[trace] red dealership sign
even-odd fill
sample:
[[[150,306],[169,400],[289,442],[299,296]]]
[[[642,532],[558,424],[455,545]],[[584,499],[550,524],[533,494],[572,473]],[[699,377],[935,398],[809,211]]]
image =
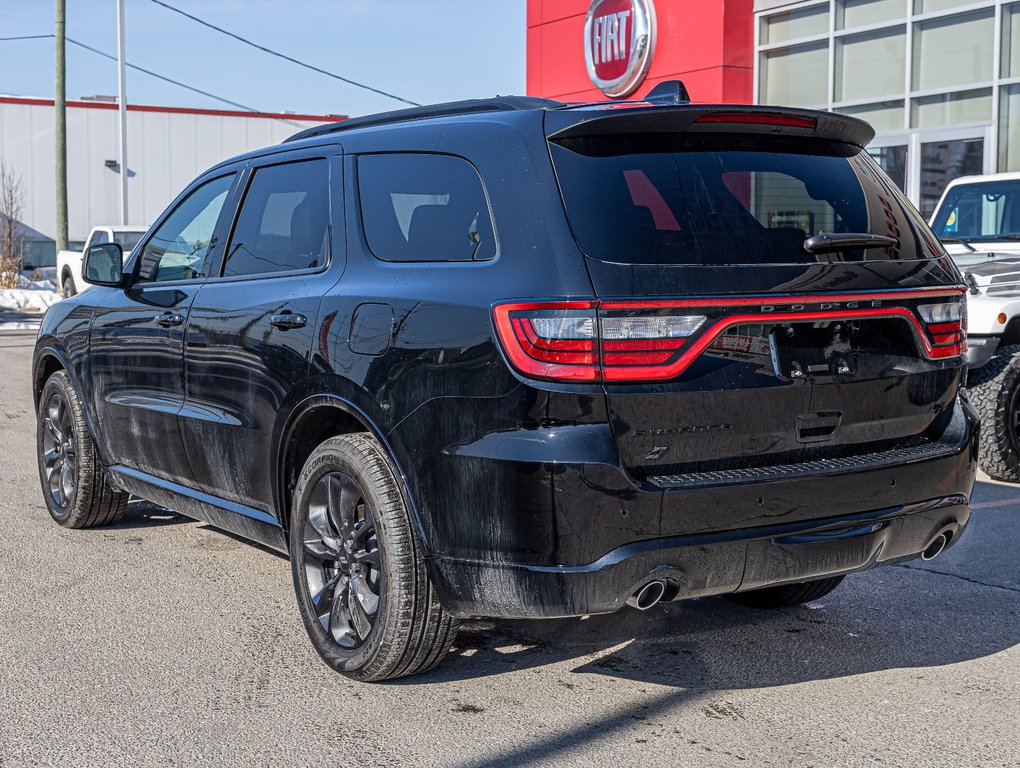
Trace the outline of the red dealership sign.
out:
[[[651,0],[592,0],[585,18],[584,43],[586,66],[591,81],[607,96],[621,99],[636,90],[648,72],[654,51],[656,26],[655,11]]]

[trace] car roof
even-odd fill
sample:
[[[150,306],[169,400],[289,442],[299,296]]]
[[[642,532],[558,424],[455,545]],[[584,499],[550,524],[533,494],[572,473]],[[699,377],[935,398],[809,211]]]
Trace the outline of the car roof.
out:
[[[1001,173],[973,175],[960,177],[951,181],[947,186],[947,190],[952,187],[956,186],[988,182],[1003,181],[1015,181],[1020,180],[1020,172],[1003,172]]]

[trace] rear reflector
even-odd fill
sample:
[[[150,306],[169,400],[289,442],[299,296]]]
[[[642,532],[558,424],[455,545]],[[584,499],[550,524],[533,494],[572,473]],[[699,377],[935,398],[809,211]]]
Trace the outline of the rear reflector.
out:
[[[499,341],[513,367],[528,377],[565,381],[590,382],[662,381],[678,376],[729,328],[751,324],[826,323],[838,320],[896,319],[910,323],[924,355],[931,360],[955,357],[966,351],[966,308],[958,297],[962,289],[957,288],[935,291],[878,292],[872,308],[862,306],[871,294],[826,295],[822,297],[782,296],[620,301],[547,301],[503,303],[493,306],[494,322]],[[888,300],[917,298],[919,293],[926,298],[937,296],[954,300],[916,307],[884,306]],[[817,311],[806,310],[812,299],[820,305]],[[756,303],[759,311],[746,311]]]
[[[709,113],[698,117],[694,122],[699,124],[708,123],[766,125],[815,129],[817,125],[817,118],[776,113],[748,112],[746,113]]]

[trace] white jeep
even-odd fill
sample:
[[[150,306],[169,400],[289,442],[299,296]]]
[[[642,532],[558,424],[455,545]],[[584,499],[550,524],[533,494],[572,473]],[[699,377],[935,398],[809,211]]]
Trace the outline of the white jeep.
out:
[[[931,219],[932,230],[942,241],[968,282],[968,387],[972,401],[983,418],[979,446],[979,465],[989,476],[1002,480],[1020,482],[1020,172],[960,177],[948,185]]]

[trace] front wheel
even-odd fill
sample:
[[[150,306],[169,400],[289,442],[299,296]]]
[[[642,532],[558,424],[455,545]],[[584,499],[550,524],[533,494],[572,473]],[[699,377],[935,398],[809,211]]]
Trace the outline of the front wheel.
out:
[[[730,601],[748,607],[762,609],[774,609],[791,607],[819,599],[833,591],[844,579],[842,575],[816,580],[768,587],[731,594],[726,596]]]
[[[66,275],[63,279],[62,284],[62,292],[64,297],[67,298],[75,296],[77,292],[73,279],[70,275]]]
[[[315,648],[326,663],[346,676],[363,681],[378,681],[417,674],[433,668],[443,659],[456,634],[456,625],[439,604],[427,574],[420,543],[412,525],[411,517],[389,465],[377,444],[367,434],[350,434],[333,437],[315,448],[297,480],[289,537],[293,580],[302,620]]]
[[[100,460],[98,452],[85,423],[82,406],[66,373],[58,370],[45,382],[40,399],[37,428],[37,457],[43,493],[49,513],[58,524],[70,528],[84,528],[113,523],[121,517],[130,495],[114,489],[109,482]]]
[[[1020,345],[1010,345],[999,348],[992,360],[969,374],[968,389],[972,402],[981,417],[982,425],[979,438],[979,465],[991,478],[1020,483]]]

